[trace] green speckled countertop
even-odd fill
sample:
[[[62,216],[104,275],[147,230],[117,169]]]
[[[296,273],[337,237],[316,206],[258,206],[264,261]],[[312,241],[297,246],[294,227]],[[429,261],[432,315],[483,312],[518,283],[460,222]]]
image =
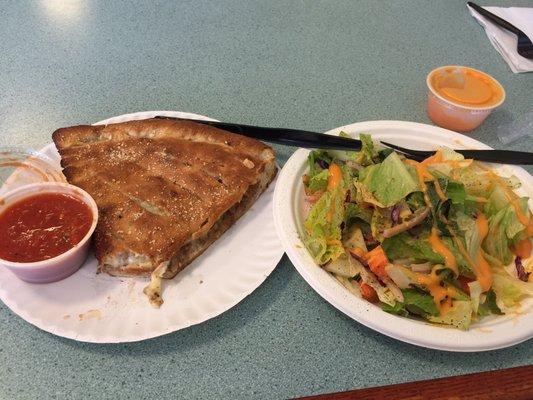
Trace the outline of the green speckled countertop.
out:
[[[120,1],[44,0],[40,1],[3,1],[0,13],[0,146],[27,146],[38,148],[50,142],[50,133],[58,127],[93,122],[119,114],[145,110],[177,110],[195,112],[223,120],[322,131],[352,122],[382,119],[408,120],[429,123],[425,110],[425,74],[435,67],[448,64],[469,65],[494,75],[507,90],[507,101],[472,136],[498,148],[505,148],[495,136],[500,125],[524,115],[533,108],[533,74],[513,75],[461,1],[256,1],[124,2]],[[99,345],[80,343],[50,335],[21,320],[0,302],[0,399],[89,398],[283,398],[446,376],[533,363],[532,342],[497,351],[474,354],[456,354],[424,349],[396,341],[366,328],[338,312],[312,290],[285,257],[264,284],[233,309],[201,325],[144,342],[118,345]],[[533,151],[533,141],[530,137],[506,147]],[[276,147],[281,164],[293,150]],[[528,0],[515,0],[512,5],[532,5]]]

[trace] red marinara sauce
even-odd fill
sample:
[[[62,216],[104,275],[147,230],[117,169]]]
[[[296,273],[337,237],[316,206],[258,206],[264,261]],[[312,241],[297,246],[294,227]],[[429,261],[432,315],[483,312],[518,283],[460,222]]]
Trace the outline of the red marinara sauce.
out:
[[[89,231],[93,221],[93,216],[90,208],[82,201],[71,195],[60,193],[43,193],[24,198],[10,206],[0,214],[0,258],[11,262],[36,262],[52,258],[65,252],[77,245]]]

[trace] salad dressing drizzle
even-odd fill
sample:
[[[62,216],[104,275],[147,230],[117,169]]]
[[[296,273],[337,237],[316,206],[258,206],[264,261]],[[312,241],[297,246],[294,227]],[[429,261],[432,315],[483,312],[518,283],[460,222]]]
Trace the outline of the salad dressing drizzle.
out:
[[[432,210],[432,205],[428,194],[427,187],[425,181],[426,179],[430,180],[434,179],[432,175],[428,172],[427,167],[423,163],[419,163],[413,160],[407,159],[404,161],[409,165],[413,166],[417,172],[419,187],[423,194],[424,200],[427,206]]]
[[[529,258],[531,254],[533,246],[529,237],[526,238],[519,241],[512,247],[511,246],[511,251],[517,256],[521,257],[522,259]]]
[[[437,253],[444,257],[445,261],[445,266],[451,269],[457,277],[459,274],[458,267],[456,259],[452,252],[448,248],[440,238],[438,230],[435,226],[431,230],[429,238],[429,242],[433,250]]]
[[[523,213],[517,199],[511,196],[506,189],[505,192],[505,196],[506,198],[513,207],[517,216],[517,217],[521,224],[522,224],[526,227],[529,227],[530,223],[530,218]]]
[[[430,293],[441,316],[445,314],[451,307],[452,303],[452,298],[456,293],[452,287],[445,287],[441,286],[441,281],[437,273],[440,268],[437,266],[432,269],[431,274],[416,274],[416,279],[418,283],[426,287]]]
[[[443,162],[442,150],[439,149],[434,155],[419,163],[412,160],[406,160],[407,164],[414,166],[417,172],[420,188],[423,193],[426,204],[432,210],[432,205],[427,192],[427,186],[425,182],[426,179],[434,181],[437,194],[442,201],[447,199],[438,182],[431,173],[427,170],[427,166],[433,163],[438,163]],[[459,274],[456,258],[450,250],[446,246],[440,238],[439,233],[437,228],[433,227],[429,237],[429,242],[433,250],[444,257],[446,266],[452,270],[456,276]]]
[[[462,242],[455,233],[452,232],[452,238],[462,256],[463,256],[476,276],[477,280],[480,284],[483,291],[484,292],[488,291],[492,284],[492,272],[490,266],[484,257],[481,248],[478,249],[476,255],[476,260],[473,260]],[[478,231],[480,238],[480,243],[482,243],[488,233],[488,221],[483,213],[480,212],[476,220],[476,228]]]

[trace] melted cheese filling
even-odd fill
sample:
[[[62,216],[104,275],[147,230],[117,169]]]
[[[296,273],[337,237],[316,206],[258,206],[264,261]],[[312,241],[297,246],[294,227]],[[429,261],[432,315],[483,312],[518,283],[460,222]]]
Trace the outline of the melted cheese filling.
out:
[[[160,264],[151,274],[150,283],[143,289],[143,293],[147,296],[149,300],[151,305],[155,308],[159,308],[163,304],[162,293],[162,278],[169,266],[171,264],[167,261]]]

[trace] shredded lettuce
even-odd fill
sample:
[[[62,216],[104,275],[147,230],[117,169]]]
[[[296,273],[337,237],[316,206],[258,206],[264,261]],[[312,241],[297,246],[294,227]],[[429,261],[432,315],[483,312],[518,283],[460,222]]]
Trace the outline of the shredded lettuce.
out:
[[[352,224],[352,223],[358,219],[370,224],[372,217],[373,212],[371,209],[363,207],[358,204],[354,203],[346,203],[345,210],[345,217],[344,219],[345,225],[348,229]]]
[[[437,264],[443,263],[444,259],[441,255],[433,251],[428,241],[429,233],[425,232],[415,237],[411,236],[405,232],[386,239],[382,242],[382,246],[389,260],[408,259],[412,260],[415,262],[424,262],[428,261]]]
[[[411,313],[423,316],[438,316],[439,312],[435,304],[434,300],[432,296],[428,294],[415,289],[403,289],[402,292],[404,296],[404,305]]]
[[[474,281],[469,283],[468,284],[470,294],[473,312],[477,314],[480,302],[480,298],[482,294],[482,290],[481,285],[478,281]]]
[[[329,172],[327,169],[325,169],[313,175],[310,179],[308,185],[308,189],[313,193],[321,190],[325,190],[327,187]]]
[[[465,187],[467,194],[474,196],[486,196],[490,192],[492,185],[492,180],[483,173],[476,169],[472,167],[458,169],[457,176],[456,180],[462,183]]]
[[[331,150],[328,152],[332,157],[342,161],[351,160],[362,166],[366,166],[374,164],[380,161],[380,150],[373,142],[370,135],[362,133],[359,135],[359,139],[362,143],[361,151],[353,151]],[[339,137],[352,138],[352,135],[342,131],[339,133]]]
[[[433,175],[437,180],[437,182],[447,198],[449,198],[453,204],[461,204],[465,202],[467,196],[465,186],[461,183],[454,180],[444,174],[438,170],[430,169]]]
[[[387,207],[392,206],[397,203],[411,193],[418,190],[418,182],[408,170],[407,166],[403,163],[397,153],[391,153],[382,163],[371,167],[367,167],[368,171],[363,178],[363,183],[368,189],[383,206]]]
[[[440,150],[442,157],[443,163],[432,163],[429,168],[430,172],[435,175],[437,173],[444,176],[449,177],[452,171],[458,167],[465,166],[469,165],[470,162],[466,161],[462,155],[447,147],[441,147]],[[448,162],[449,161],[463,162],[458,165],[454,165]]]
[[[383,241],[383,231],[391,227],[393,223],[391,218],[391,214],[389,210],[385,209],[376,208],[373,212],[370,225],[372,234],[374,238],[380,241]]]
[[[314,150],[309,153],[308,158],[308,162],[309,170],[308,174],[311,179],[315,175],[323,170],[317,163],[321,160],[328,164],[332,162],[332,157],[326,151],[318,150]]]
[[[441,147],[440,149],[443,157],[443,160],[448,161],[461,161],[465,160],[464,156],[450,148],[446,147]]]
[[[348,254],[343,254],[336,259],[332,261],[325,265],[324,269],[335,274],[345,278],[352,278],[358,274],[358,271],[350,260]]]
[[[466,248],[471,259],[475,262],[477,259],[478,254],[481,244],[482,239],[477,228],[476,220],[472,218],[461,212],[457,212],[455,218],[457,224],[459,228],[462,232],[465,240]]]
[[[356,224],[349,229],[344,232],[342,241],[345,248],[350,249],[348,250],[358,248],[366,252],[367,250],[366,244],[364,240],[363,234],[360,228]]]
[[[466,198],[466,191],[464,185],[460,183],[452,181],[445,181],[443,189],[445,192],[446,196],[450,199],[453,204],[461,204],[465,202]],[[441,181],[439,179],[439,184]]]
[[[374,164],[376,159],[378,159],[378,153],[376,147],[375,147],[370,135],[361,133],[359,136],[359,139],[362,143],[362,147],[360,151],[356,153],[354,160],[362,166],[366,166]]]
[[[454,326],[462,330],[467,330],[471,324],[472,316],[472,306],[470,301],[461,301],[457,300],[452,303],[452,307],[442,316],[429,316],[428,319],[433,322],[450,325]]]
[[[380,306],[382,310],[392,314],[399,315],[404,317],[408,317],[410,312],[406,310],[403,302],[399,302],[397,301],[394,305],[390,305],[385,303],[381,303]]]
[[[361,152],[355,151],[331,150],[329,150],[329,155],[338,160],[346,161],[347,160],[352,160],[357,162],[358,160],[358,154]],[[339,134],[340,137],[348,138],[352,138],[353,137],[349,134],[343,131],[342,130]]]
[[[493,275],[493,289],[496,296],[496,302],[499,308],[504,311],[517,305],[517,304],[521,298],[527,295],[533,295],[533,282],[524,282],[510,276],[504,271],[497,269]]]
[[[376,206],[380,208],[385,208],[385,206],[377,200],[367,187],[361,182],[355,181],[354,185],[356,189],[356,199],[357,203],[367,203]]]
[[[526,227],[520,223],[517,216],[514,208],[511,204],[507,204],[506,206],[498,211],[494,215],[489,218],[489,232],[483,244],[483,248],[488,254],[497,259],[504,265],[509,264],[513,259],[513,255],[510,250],[510,245],[514,244]],[[527,199],[521,199],[521,207],[527,207]],[[529,212],[525,208],[524,212]]]
[[[419,191],[417,191],[412,193],[406,197],[406,202],[409,207],[410,207],[411,211],[414,211],[421,208],[426,206],[426,204],[424,198],[423,192]]]
[[[508,202],[505,195],[505,191],[500,185],[496,185],[491,192],[484,194],[487,198],[487,202],[484,207],[484,212],[487,217],[490,217],[496,214],[508,205]]]
[[[496,295],[492,289],[487,292],[485,296],[485,300],[481,303],[480,303],[478,308],[477,315],[481,317],[486,316],[490,314],[502,315],[503,314],[496,302]]]
[[[435,304],[432,296],[428,294],[415,289],[403,289],[402,292],[404,298],[403,302],[397,301],[393,304],[381,304],[381,308],[385,311],[397,315],[408,316],[409,314],[416,315],[426,318],[430,316],[439,316],[439,312]]]
[[[339,257],[344,251],[341,242],[341,224],[344,219],[344,197],[342,188],[339,186],[335,190],[326,192],[315,204],[310,211],[304,225],[308,235],[305,241],[306,246],[317,263],[322,265]]]

